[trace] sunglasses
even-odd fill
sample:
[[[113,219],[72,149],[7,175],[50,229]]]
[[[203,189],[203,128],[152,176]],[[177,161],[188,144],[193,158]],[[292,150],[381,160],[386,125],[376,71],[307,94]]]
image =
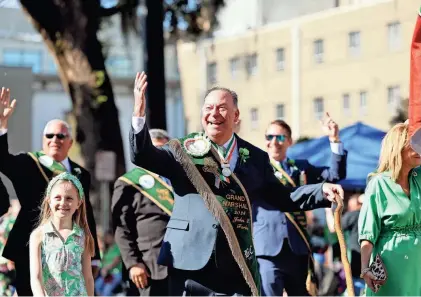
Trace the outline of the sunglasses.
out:
[[[266,140],[268,141],[272,141],[273,138],[276,138],[276,141],[279,142],[284,142],[287,137],[288,136],[282,135],[272,135],[268,134],[270,135],[265,135]]]
[[[52,133],[48,133],[44,135],[46,136],[45,137],[48,139],[50,139],[54,138],[55,135],[59,140],[62,140],[68,137],[66,136],[68,135],[61,133],[56,134]]]

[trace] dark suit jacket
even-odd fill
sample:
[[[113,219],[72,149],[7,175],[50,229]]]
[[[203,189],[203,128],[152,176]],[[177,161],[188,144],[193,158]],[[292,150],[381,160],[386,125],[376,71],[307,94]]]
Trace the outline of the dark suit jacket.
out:
[[[164,236],[166,227],[170,217],[153,202],[142,194],[132,186],[120,180],[116,180],[112,200],[112,211],[113,223],[115,230],[115,239],[119,247],[125,267],[129,270],[134,264],[143,263],[148,268],[152,279],[156,280],[160,280],[167,277],[167,267],[156,264]]]
[[[289,244],[292,251],[296,254],[301,255],[305,255],[309,254],[308,248],[301,236],[293,224],[285,217],[283,213],[264,201],[259,200],[253,203],[253,208],[254,222],[253,227],[256,251],[256,255],[261,256],[277,256],[282,249],[284,241],[281,228],[283,224],[286,224]],[[303,170],[306,174],[307,184],[313,184],[325,181],[330,182],[337,182],[346,177],[346,167],[347,153],[345,150],[343,155],[338,155],[332,152],[330,167],[315,167],[306,160],[295,160],[295,166],[299,169],[293,171],[290,176],[294,181],[296,185],[300,185],[300,174]],[[279,199],[283,199],[283,196],[275,195]]]
[[[0,171],[4,174],[11,180],[22,208],[11,231],[6,245],[3,252],[3,256],[8,259],[14,261],[29,257],[29,238],[32,231],[37,225],[40,212],[40,208],[47,184],[44,178],[34,160],[28,155],[24,153],[13,155],[9,153],[8,148],[7,134],[0,136]],[[86,195],[86,203],[88,222],[95,244],[95,257],[92,259],[100,259],[99,250],[96,233],[96,226],[92,207],[89,199],[90,179],[90,173],[69,159],[72,173],[80,179]],[[49,179],[53,178],[50,170],[44,167],[44,169]],[[81,175],[75,172],[76,167],[80,169]]]
[[[227,253],[227,259],[232,258],[231,251],[225,247],[214,252],[216,238],[225,238],[218,223],[208,210],[199,194],[191,183],[182,167],[175,159],[175,154],[168,145],[158,149],[152,144],[146,124],[142,131],[135,135],[132,128],[130,134],[131,158],[133,163],[170,179],[174,190],[175,202],[172,215],[168,225],[159,261],[164,265],[186,270],[199,270],[207,264],[213,252],[220,256]],[[248,148],[250,158],[245,162],[241,162],[239,157],[234,171],[246,189],[251,202],[258,200],[264,200],[283,211],[307,210],[316,208],[329,206],[330,202],[324,199],[321,184],[305,186],[295,189],[289,189],[281,184],[276,178],[270,165],[267,153],[236,136],[237,140],[237,148]],[[205,179],[210,183],[215,181],[210,173]],[[276,193],[286,199],[279,199],[272,194]]]
[[[7,190],[0,177],[0,216],[4,215],[8,210],[10,206],[9,197],[8,191]]]

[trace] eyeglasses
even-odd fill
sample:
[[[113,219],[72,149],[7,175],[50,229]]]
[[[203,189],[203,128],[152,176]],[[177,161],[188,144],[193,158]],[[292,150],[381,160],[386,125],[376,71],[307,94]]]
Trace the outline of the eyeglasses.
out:
[[[284,142],[287,137],[288,136],[282,135],[273,135],[267,134],[269,135],[265,135],[266,140],[268,141],[272,141],[273,138],[276,138],[276,141],[279,142]]]
[[[45,133],[45,137],[48,139],[50,139],[54,138],[55,135],[59,140],[62,140],[68,137],[66,134],[60,133],[56,134],[52,133],[47,133],[46,135]]]

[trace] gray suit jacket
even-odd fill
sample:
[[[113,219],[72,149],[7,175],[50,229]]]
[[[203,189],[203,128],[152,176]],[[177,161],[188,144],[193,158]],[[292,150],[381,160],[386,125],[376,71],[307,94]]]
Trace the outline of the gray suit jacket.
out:
[[[148,269],[152,279],[157,280],[165,279],[167,276],[167,267],[156,264],[169,217],[169,216],[153,202],[142,194],[132,186],[118,179],[115,183],[112,199],[112,211],[113,223],[115,231],[115,240],[119,247],[125,267],[129,270],[133,266],[142,262]]]
[[[188,178],[181,165],[176,161],[174,152],[167,145],[159,149],[152,145],[147,126],[145,125],[144,129],[135,135],[132,128],[130,134],[131,161],[136,165],[147,169],[170,179],[175,193],[175,202],[172,215],[168,225],[159,259],[160,264],[185,270],[199,270],[207,264],[213,252],[217,254],[220,260],[232,261],[231,251],[225,247],[218,250],[218,238],[225,237],[218,223],[207,209],[202,199]],[[245,187],[251,201],[262,199],[283,211],[308,210],[316,208],[330,206],[330,202],[324,199],[321,184],[311,185],[289,190],[277,180],[270,165],[267,153],[236,136],[238,148],[248,148],[250,157],[246,162],[240,163],[240,157],[234,171]],[[272,193],[278,193],[286,199],[276,199]],[[204,177],[210,183],[214,181],[212,174],[208,174],[210,178]]]

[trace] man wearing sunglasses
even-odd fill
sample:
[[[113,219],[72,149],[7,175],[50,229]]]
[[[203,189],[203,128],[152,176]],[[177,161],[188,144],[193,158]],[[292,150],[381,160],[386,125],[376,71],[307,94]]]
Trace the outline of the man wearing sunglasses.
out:
[[[10,101],[10,90],[2,88],[0,94],[0,171],[11,180],[20,203],[21,208],[2,255],[6,258],[15,262],[16,274],[16,289],[19,296],[32,296],[32,291],[30,286],[29,259],[29,249],[28,245],[30,234],[37,224],[40,211],[41,200],[50,179],[60,172],[69,171],[80,179],[86,194],[88,223],[95,242],[95,257],[91,260],[96,271],[100,257],[96,233],[96,226],[92,208],[89,200],[90,178],[90,173],[67,157],[73,142],[70,126],[66,122],[59,120],[53,120],[47,123],[43,132],[42,151],[25,153],[14,155],[9,153],[7,134],[8,126],[8,121],[16,106],[16,100]]]
[[[262,282],[263,293],[267,296],[282,296],[284,288],[289,296],[303,296],[316,294],[316,281],[310,244],[307,230],[305,211],[284,213],[261,201],[256,201],[253,206],[253,212],[255,216],[254,229],[254,238]],[[287,157],[287,150],[292,145],[291,128],[285,121],[277,120],[271,122],[266,131],[266,147],[275,176],[286,186],[291,188],[307,184],[314,184],[322,182],[337,182],[346,177],[346,154],[340,141],[338,126],[327,113],[322,125],[325,134],[329,137],[332,152],[330,168],[326,167],[315,167],[306,160],[292,160]],[[309,268],[312,282],[306,285]],[[288,197],[276,197],[280,199],[288,199]]]

